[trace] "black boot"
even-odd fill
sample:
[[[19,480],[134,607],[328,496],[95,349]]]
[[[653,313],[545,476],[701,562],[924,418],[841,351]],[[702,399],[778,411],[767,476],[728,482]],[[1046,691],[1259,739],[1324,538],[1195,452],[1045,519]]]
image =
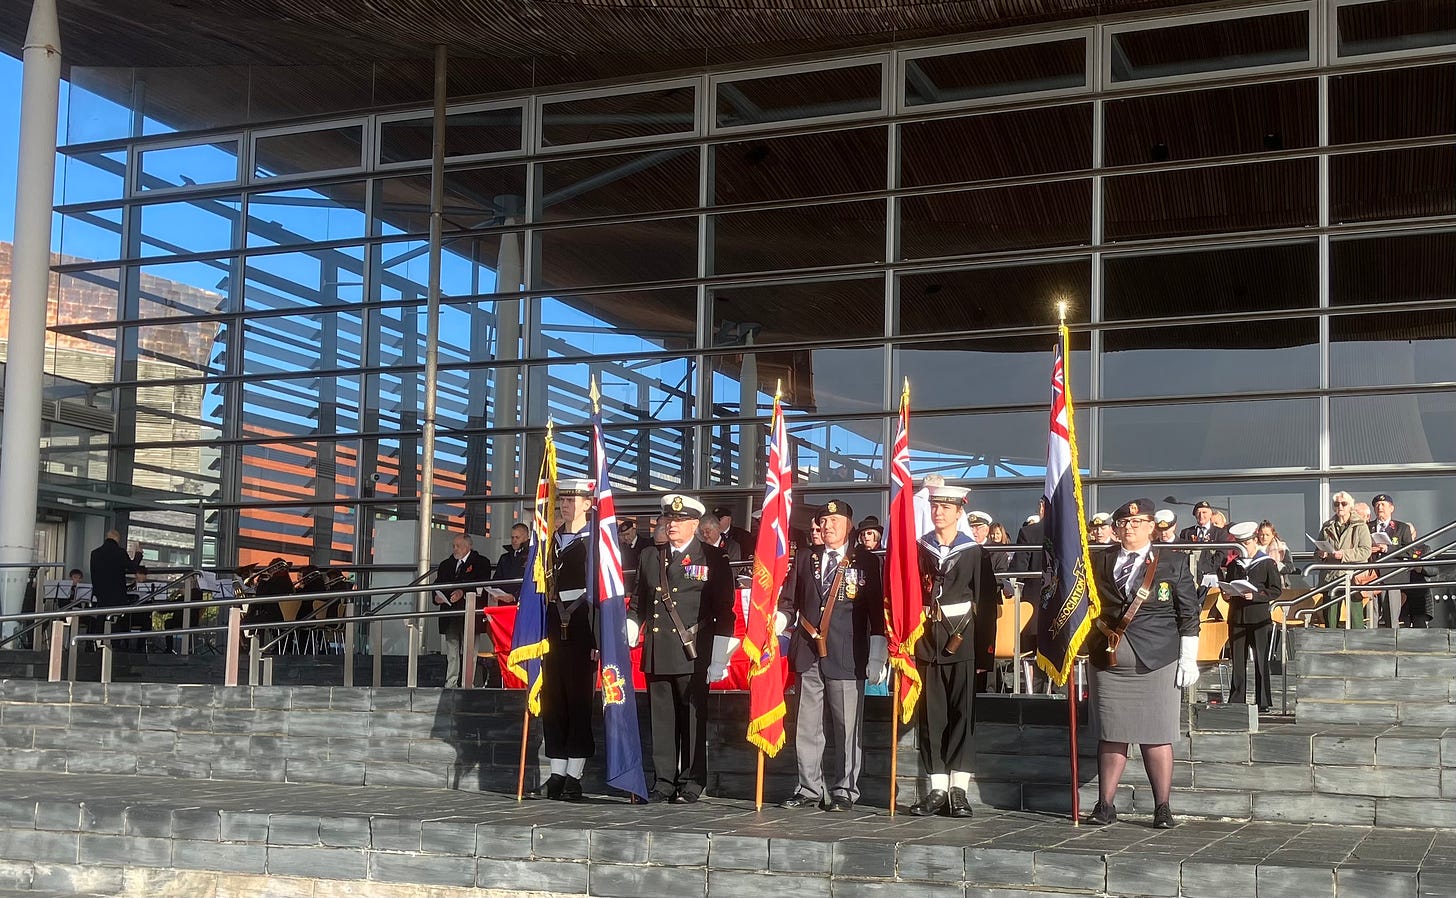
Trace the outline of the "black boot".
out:
[[[560,797],[564,800],[570,802],[578,802],[582,800],[583,796],[583,791],[581,782],[579,779],[568,774],[565,778],[564,785]]]
[[[539,792],[549,799],[554,800],[560,800],[563,796],[563,792],[566,780],[565,776],[558,774],[552,774],[546,782],[541,787]]]
[[[956,818],[971,818],[973,814],[965,789],[954,787],[949,792],[949,816]]]

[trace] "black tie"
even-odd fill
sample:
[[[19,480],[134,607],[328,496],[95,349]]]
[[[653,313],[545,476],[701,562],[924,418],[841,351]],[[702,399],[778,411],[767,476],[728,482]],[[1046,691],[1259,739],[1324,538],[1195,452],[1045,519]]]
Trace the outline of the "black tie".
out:
[[[1132,573],[1139,557],[1135,553],[1129,555],[1119,566],[1118,570],[1114,574],[1115,582],[1120,592],[1125,596],[1130,596],[1129,587]]]
[[[1200,527],[1198,533],[1198,541],[1207,541],[1208,537],[1208,533],[1207,529]]]

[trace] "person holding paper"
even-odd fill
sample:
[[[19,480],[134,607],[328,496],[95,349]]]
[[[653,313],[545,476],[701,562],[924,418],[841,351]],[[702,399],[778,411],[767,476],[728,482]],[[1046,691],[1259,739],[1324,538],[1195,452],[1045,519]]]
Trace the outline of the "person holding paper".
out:
[[[1371,532],[1364,522],[1353,515],[1354,499],[1348,492],[1338,491],[1332,497],[1333,516],[1321,527],[1316,554],[1318,560],[1329,563],[1359,563],[1369,560],[1371,549]],[[1363,607],[1358,598],[1353,596],[1350,605],[1350,628],[1360,629],[1365,627]],[[1338,628],[1341,604],[1334,604],[1325,610],[1326,626],[1332,628]],[[1343,581],[1345,571],[1323,571],[1322,582],[1328,584]],[[1332,590],[1326,592],[1326,599],[1332,598]]]
[[[1229,704],[1246,703],[1247,653],[1253,647],[1255,673],[1254,702],[1262,713],[1272,708],[1272,696],[1268,657],[1272,632],[1271,603],[1281,597],[1282,587],[1277,562],[1260,547],[1257,538],[1260,524],[1246,520],[1229,527],[1230,538],[1240,543],[1239,554],[1220,569],[1218,585],[1229,604],[1229,645],[1232,671]]]
[[[1367,522],[1372,541],[1371,561],[1383,561],[1386,553],[1414,543],[1416,539],[1416,532],[1411,524],[1394,519],[1395,504],[1389,494],[1380,493],[1371,500],[1373,515]],[[1393,584],[1403,584],[1411,582],[1409,572],[1401,571],[1393,574],[1387,582]],[[1389,609],[1383,605],[1380,609],[1380,626],[1391,626]],[[1392,605],[1401,594],[1398,589],[1386,590],[1386,595]],[[1406,615],[1397,613],[1397,619]]]

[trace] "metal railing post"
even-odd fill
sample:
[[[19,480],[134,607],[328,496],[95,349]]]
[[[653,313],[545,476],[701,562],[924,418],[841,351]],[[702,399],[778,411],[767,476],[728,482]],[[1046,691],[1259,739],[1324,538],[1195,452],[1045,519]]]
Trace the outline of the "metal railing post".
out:
[[[465,616],[463,624],[462,642],[461,649],[462,653],[461,684],[462,688],[471,689],[476,688],[475,672],[477,661],[476,636],[476,610],[477,592],[469,589],[465,594]]]
[[[101,656],[100,669],[100,682],[106,684],[112,682],[114,656],[114,650],[111,639],[102,642],[100,648]]]
[[[371,621],[369,628],[372,657],[372,685],[376,688],[382,686],[383,647],[383,621]]]
[[[57,682],[61,681],[63,655],[67,638],[66,633],[67,623],[62,620],[54,620],[51,625],[50,632],[48,682]]]
[[[255,629],[249,632],[248,684],[254,686],[260,684],[262,657],[261,644],[261,632]]]
[[[191,654],[191,649],[192,645],[191,634],[185,632],[179,637],[180,641],[178,649],[180,654],[185,656]],[[192,627],[192,609],[189,607],[183,609],[181,613],[181,629],[185,631]]]
[[[77,672],[77,656],[79,652],[79,646],[75,643],[74,638],[79,631],[80,618],[75,615],[67,619],[67,640],[69,644],[67,662],[67,680],[75,683]]]
[[[1343,590],[1343,601],[1344,617],[1343,628],[1347,630],[1351,629],[1352,623],[1351,573],[1347,571],[1342,578]]]
[[[1012,644],[1013,694],[1021,694],[1022,690],[1021,659],[1022,661],[1021,646],[1022,621],[1021,617],[1020,600],[1021,591],[1019,583],[1013,591],[1013,639]],[[1030,683],[1027,683],[1027,691],[1030,691]]]
[[[227,642],[225,656],[225,686],[238,686],[238,668],[241,652],[241,632],[243,611],[240,606],[235,605],[228,608],[227,631]]]
[[[342,655],[343,661],[343,686],[348,687],[354,686],[354,651],[356,636],[356,625],[354,621],[355,609],[353,602],[343,604],[343,615],[344,619]]]
[[[418,685],[418,661],[422,646],[422,629],[415,620],[410,620],[405,624],[408,631],[408,642],[406,686],[415,689]]]
[[[261,677],[262,681],[261,685],[268,686],[273,686],[273,672],[275,656],[266,656],[262,658],[261,667]]]

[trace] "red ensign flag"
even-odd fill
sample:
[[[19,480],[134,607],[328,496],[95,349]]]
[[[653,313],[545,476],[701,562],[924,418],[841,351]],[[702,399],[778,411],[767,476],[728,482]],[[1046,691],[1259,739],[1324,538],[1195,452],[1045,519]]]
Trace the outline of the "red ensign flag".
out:
[[[915,646],[923,632],[923,596],[918,557],[918,536],[916,532],[913,482],[909,468],[909,387],[907,379],[902,393],[897,435],[893,445],[891,484],[893,493],[890,508],[886,618],[886,635],[891,666],[901,674],[901,721],[909,724],[922,689],[922,681],[915,664]]]
[[[755,551],[752,584],[743,645],[749,661],[750,720],[747,732],[748,741],[772,758],[785,743],[785,666],[779,663],[779,639],[773,630],[778,598],[788,570],[790,533],[789,528],[793,471],[779,398],[776,394],[774,401],[763,513]]]

